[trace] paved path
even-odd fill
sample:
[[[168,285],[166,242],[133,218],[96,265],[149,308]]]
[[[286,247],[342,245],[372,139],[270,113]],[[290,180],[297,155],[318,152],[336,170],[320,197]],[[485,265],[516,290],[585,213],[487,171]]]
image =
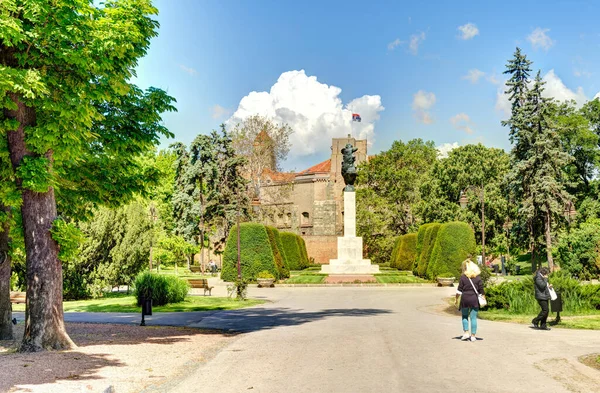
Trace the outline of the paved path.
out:
[[[600,373],[578,362],[578,356],[600,351],[600,333],[596,331],[557,329],[549,331],[535,331],[523,325],[479,320],[478,342],[461,342],[458,338],[462,332],[460,318],[435,311],[444,297],[452,295],[455,288],[416,287],[320,287],[316,288],[290,288],[250,289],[251,296],[268,298],[273,301],[261,306],[233,311],[205,313],[160,313],[147,318],[147,323],[223,329],[244,332],[227,347],[173,388],[172,392],[201,392],[237,393],[247,391],[264,393],[329,392],[525,392],[529,393],[600,392]],[[106,314],[66,313],[65,321],[139,323],[139,314]]]

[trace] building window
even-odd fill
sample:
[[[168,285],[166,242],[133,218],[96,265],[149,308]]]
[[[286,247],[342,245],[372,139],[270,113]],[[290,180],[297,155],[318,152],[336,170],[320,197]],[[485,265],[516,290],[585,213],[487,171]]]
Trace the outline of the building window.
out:
[[[304,225],[310,224],[309,223],[309,213],[307,212],[303,212],[302,215],[302,220],[301,224]]]

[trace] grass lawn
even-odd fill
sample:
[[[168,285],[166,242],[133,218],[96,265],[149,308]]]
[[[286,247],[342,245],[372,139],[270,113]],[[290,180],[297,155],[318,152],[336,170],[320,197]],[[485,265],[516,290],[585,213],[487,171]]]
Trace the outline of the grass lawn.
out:
[[[416,276],[410,276],[399,274],[390,274],[384,273],[386,274],[376,274],[374,275],[378,283],[426,283],[431,282]]]
[[[553,327],[562,328],[583,329],[600,330],[600,311],[596,311],[585,315],[570,315],[567,313],[561,313],[561,320],[559,324]],[[527,314],[512,314],[505,310],[500,310],[495,309],[491,310],[481,310],[478,315],[483,319],[495,321],[500,321],[517,323],[530,325],[532,319],[537,315]],[[549,314],[548,322],[553,321],[556,316],[555,312]]]
[[[173,312],[196,311],[231,310],[257,305],[266,301],[255,299],[249,299],[245,301],[218,297],[191,296],[187,296],[183,302],[153,307],[153,312]],[[141,307],[135,305],[136,300],[133,295],[121,294],[111,294],[103,298],[98,299],[71,301],[64,301],[63,306],[65,312],[141,312]],[[25,304],[17,304],[13,306],[13,311],[25,311]]]
[[[314,271],[313,274],[302,274],[293,276],[283,282],[285,284],[318,284],[323,282],[327,276],[327,274],[314,274]]]

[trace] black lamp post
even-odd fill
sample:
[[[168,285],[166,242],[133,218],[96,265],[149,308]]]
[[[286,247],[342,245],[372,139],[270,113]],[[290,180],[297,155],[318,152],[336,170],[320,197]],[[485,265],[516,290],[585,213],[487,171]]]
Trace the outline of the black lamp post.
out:
[[[484,188],[482,183],[481,187],[475,186],[468,186],[461,192],[459,202],[462,209],[466,208],[468,204],[468,199],[466,196],[464,191],[468,189],[481,190],[480,199],[481,197],[481,226],[482,248],[482,263],[485,264],[485,221]]]

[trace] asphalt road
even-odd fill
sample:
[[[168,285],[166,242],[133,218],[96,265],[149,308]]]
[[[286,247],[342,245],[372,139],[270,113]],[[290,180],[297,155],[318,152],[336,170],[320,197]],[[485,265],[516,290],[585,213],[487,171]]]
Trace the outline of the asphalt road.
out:
[[[556,329],[549,331],[535,331],[523,325],[479,320],[478,342],[462,342],[458,338],[462,333],[460,317],[440,313],[438,309],[444,297],[453,295],[454,288],[414,287],[369,288],[337,287],[333,288],[281,288],[254,290],[251,294],[268,296],[273,302],[259,307],[209,315],[191,326],[221,328],[243,331],[239,338],[174,388],[172,392],[283,392],[287,393],[304,392],[538,392],[600,392],[600,372],[582,364],[577,360],[578,356],[600,351],[600,334],[596,331]]]

